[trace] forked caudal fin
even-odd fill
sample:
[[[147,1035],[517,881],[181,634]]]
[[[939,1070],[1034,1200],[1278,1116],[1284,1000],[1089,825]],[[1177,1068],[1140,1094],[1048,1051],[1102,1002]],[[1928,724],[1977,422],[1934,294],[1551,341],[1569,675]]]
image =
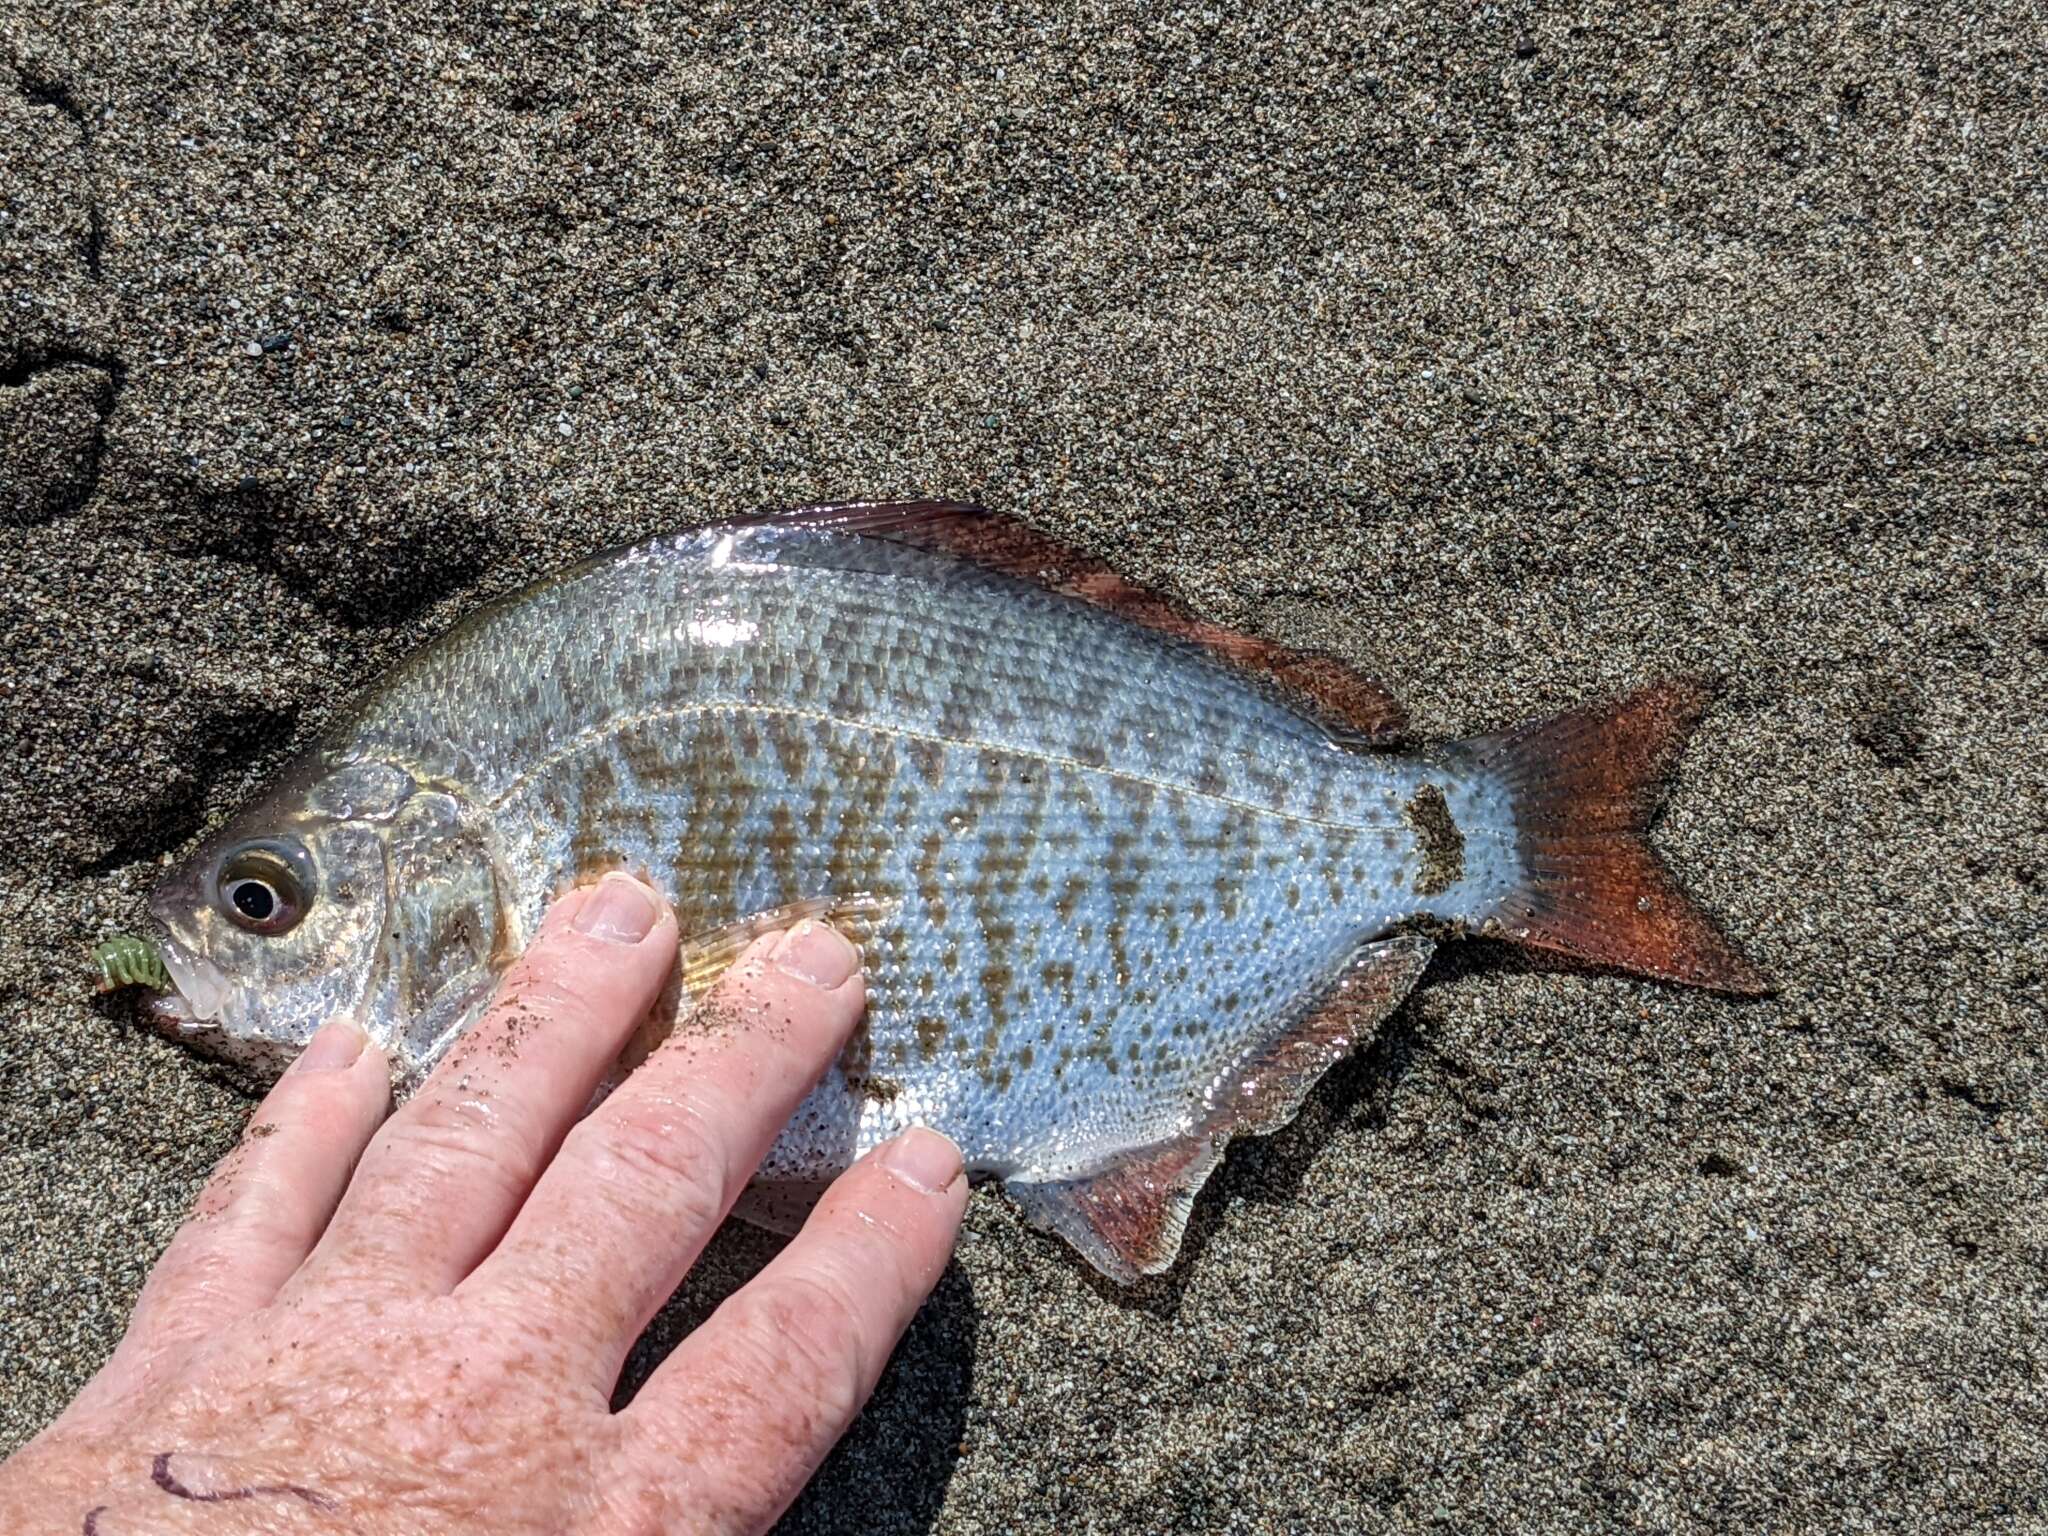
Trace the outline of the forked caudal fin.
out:
[[[1612,703],[1579,710],[1464,743],[1461,748],[1502,779],[1513,794],[1524,880],[1495,913],[1505,937],[1626,971],[1738,994],[1763,994],[1773,989],[1769,980],[1738,953],[1665,870],[1648,843],[1647,830],[1665,779],[1717,688],[1707,679],[1681,679],[1649,686]]]

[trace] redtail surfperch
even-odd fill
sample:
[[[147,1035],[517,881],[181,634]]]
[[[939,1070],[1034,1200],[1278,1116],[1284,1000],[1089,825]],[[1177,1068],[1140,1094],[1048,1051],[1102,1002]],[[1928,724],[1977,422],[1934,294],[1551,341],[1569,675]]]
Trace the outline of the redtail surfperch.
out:
[[[1663,871],[1644,836],[1658,784],[1710,697],[1698,682],[1658,683],[1618,702],[1427,751],[1394,751],[1403,715],[1386,691],[1337,662],[1205,624],[1022,525],[950,503],[817,509],[666,537],[600,557],[473,615],[369,689],[283,778],[187,859],[154,898],[167,1027],[202,1049],[275,1071],[335,1012],[352,1011],[414,1083],[478,1014],[552,896],[614,868],[644,874],[665,889],[682,923],[684,989],[698,991],[756,930],[808,911],[834,918],[864,947],[870,1000],[866,1025],[769,1152],[743,1215],[785,1225],[853,1158],[912,1122],[940,1128],[1040,1226],[1059,1232],[1104,1273],[1125,1281],[1172,1263],[1193,1198],[1235,1134],[1284,1124],[1319,1075],[1397,1007],[1446,933],[1480,931],[1659,978],[1745,993],[1764,983]],[[110,983],[158,975],[145,952],[102,957]]]

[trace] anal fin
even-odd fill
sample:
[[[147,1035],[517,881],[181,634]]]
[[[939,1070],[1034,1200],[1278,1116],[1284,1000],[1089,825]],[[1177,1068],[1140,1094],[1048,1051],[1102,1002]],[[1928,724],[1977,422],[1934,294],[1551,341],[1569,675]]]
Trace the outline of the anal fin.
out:
[[[1032,1224],[1066,1238],[1095,1268],[1124,1285],[1168,1269],[1177,1256],[1194,1200],[1236,1134],[1274,1131],[1292,1119],[1315,1082],[1398,1007],[1424,971],[1434,946],[1420,935],[1406,935],[1361,946],[1338,976],[1299,1017],[1289,1021],[1213,1087],[1202,1104],[1193,1107],[1187,1133],[1119,1155],[1102,1168],[1078,1178],[1048,1181],[1005,1181],[1006,1192]]]

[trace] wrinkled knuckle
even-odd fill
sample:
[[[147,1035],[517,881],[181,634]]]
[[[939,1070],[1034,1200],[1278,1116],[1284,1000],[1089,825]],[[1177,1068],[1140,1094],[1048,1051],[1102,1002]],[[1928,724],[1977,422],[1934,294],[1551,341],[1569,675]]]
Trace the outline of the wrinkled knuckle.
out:
[[[523,1177],[538,1159],[529,1134],[515,1126],[496,1126],[488,1137],[472,1114],[430,1095],[414,1100],[404,1115],[391,1123],[377,1155],[378,1171],[386,1176],[383,1182],[422,1192],[481,1182],[486,1187],[523,1191]]]
[[[800,1409],[807,1419],[832,1427],[851,1421],[865,1395],[864,1315],[842,1282],[820,1276],[792,1275],[757,1287],[758,1293],[744,1292],[746,1313],[741,1331],[770,1409]]]
[[[243,1252],[302,1252],[310,1241],[302,1206],[284,1191],[271,1198],[252,1196],[239,1202],[226,1216],[232,1223],[234,1244]]]
[[[578,1528],[586,1536],[727,1536],[734,1530],[736,1513],[720,1510],[715,1490],[687,1471],[703,1448],[688,1439],[677,1443],[659,1466],[635,1466],[610,1480],[594,1510]],[[759,1529],[758,1525],[749,1519],[739,1529]]]
[[[189,1224],[179,1231],[149,1275],[141,1302],[145,1306],[175,1298],[179,1308],[187,1308],[196,1300],[230,1292],[242,1267],[238,1245],[224,1240],[221,1230],[211,1222],[204,1224]]]
[[[645,1192],[646,1199],[690,1227],[708,1229],[722,1218],[726,1203],[727,1159],[724,1151],[695,1119],[675,1114],[656,1115],[637,1107],[622,1105],[613,1113],[601,1113],[574,1130],[571,1137],[587,1140],[591,1148],[591,1161],[601,1181],[615,1186],[621,1182]]]

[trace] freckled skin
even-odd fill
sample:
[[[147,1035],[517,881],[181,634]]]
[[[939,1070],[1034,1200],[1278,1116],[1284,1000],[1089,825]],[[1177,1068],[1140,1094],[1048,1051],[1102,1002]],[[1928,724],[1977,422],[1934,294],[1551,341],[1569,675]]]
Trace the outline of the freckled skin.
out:
[[[378,685],[336,729],[324,763],[384,763],[455,798],[488,838],[504,946],[512,952],[553,893],[608,868],[640,871],[666,890],[686,937],[803,898],[868,894],[895,903],[895,917],[865,941],[870,1005],[865,1044],[810,1095],[762,1165],[766,1181],[816,1182],[910,1123],[944,1130],[977,1171],[1016,1180],[1068,1179],[1191,1132],[1244,1064],[1313,1007],[1359,945],[1412,915],[1482,920],[1519,873],[1505,791],[1457,762],[1357,753],[1229,667],[1097,609],[902,544],[767,524],[666,539],[606,557],[472,617]],[[449,978],[450,1006],[424,1013],[385,982],[371,988],[392,1051],[415,1076],[445,1050],[467,995]],[[1421,891],[1418,831],[1402,809],[1427,782],[1465,832],[1462,878]],[[867,1091],[873,1064],[884,1063],[895,1092]],[[333,956],[335,966],[376,969],[361,950]]]
[[[667,1040],[592,1113],[589,1095],[677,962],[676,926],[651,893],[617,880],[557,902],[493,1005],[393,1115],[385,1060],[348,1021],[329,1026],[273,1089],[152,1272],[118,1351],[58,1420],[0,1467],[0,1531],[123,1536],[349,1530],[385,1536],[460,1536],[479,1531],[590,1536],[762,1536],[853,1418],[947,1259],[968,1194],[957,1154],[923,1131],[864,1161],[833,1185],[803,1233],[666,1359],[619,1412],[610,1405],[627,1351],[715,1228],[747,1168],[859,1019],[863,994],[851,946],[815,922],[761,936]],[[620,894],[646,921],[629,931],[584,922]]]

